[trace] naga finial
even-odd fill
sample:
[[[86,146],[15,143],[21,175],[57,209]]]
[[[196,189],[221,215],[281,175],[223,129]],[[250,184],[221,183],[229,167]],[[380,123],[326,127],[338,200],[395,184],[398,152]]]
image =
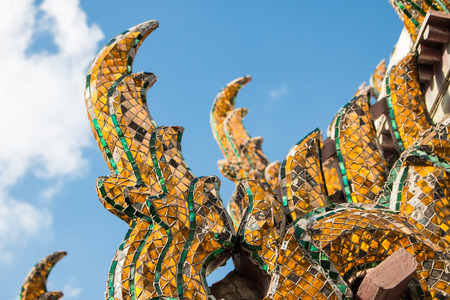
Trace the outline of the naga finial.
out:
[[[109,272],[106,299],[146,299],[160,297],[183,299],[210,299],[210,294],[206,279],[207,275],[228,259],[234,239],[234,231],[219,194],[220,181],[216,176],[196,177],[189,168],[182,155],[180,144],[184,128],[173,126],[159,128],[150,116],[145,97],[146,92],[157,79],[152,73],[132,73],[132,63],[137,50],[146,37],[159,25],[155,20],[134,26],[111,40],[100,52],[94,60],[88,72],[85,97],[91,126],[99,147],[113,175],[99,178],[97,185],[98,196],[105,208],[126,222],[130,228],[116,253]]]
[[[55,300],[60,299],[64,294],[60,291],[52,291],[48,292],[46,285],[48,276],[50,272],[57,262],[67,255],[67,252],[63,251],[59,251],[49,255],[40,260],[31,270],[23,283],[19,299],[22,300]]]

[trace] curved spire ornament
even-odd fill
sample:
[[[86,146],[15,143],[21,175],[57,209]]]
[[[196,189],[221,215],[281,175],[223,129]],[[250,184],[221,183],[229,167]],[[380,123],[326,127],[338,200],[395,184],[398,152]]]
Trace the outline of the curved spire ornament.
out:
[[[447,0],[388,0],[394,8],[401,19],[403,20],[405,27],[409,33],[413,41],[416,41],[418,35],[422,24],[424,20],[426,15],[429,10],[440,11],[447,13],[450,13],[450,2]]]
[[[208,287],[206,276],[232,256],[237,271],[258,287],[264,299],[353,299],[352,290],[366,273],[401,247],[407,250],[418,261],[418,268],[404,295],[407,299],[450,299],[449,249],[450,241],[450,135],[448,122],[434,125],[428,115],[419,81],[415,49],[393,66],[385,77],[385,62],[380,62],[371,80],[371,87],[361,86],[353,99],[342,108],[332,122],[331,138],[323,142],[320,130],[314,130],[291,149],[282,163],[268,161],[261,149],[262,137],[251,138],[242,123],[248,109],[235,107],[235,99],[241,87],[251,81],[249,76],[233,80],[216,96],[211,113],[211,123],[214,135],[225,157],[219,164],[221,172],[237,185],[229,205],[232,219],[226,211],[219,194],[220,182],[216,176],[196,177],[189,168],[180,150],[183,128],[175,126],[157,126],[147,107],[146,92],[157,81],[153,73],[132,73],[132,64],[137,50],[147,36],[159,26],[156,20],[134,26],[111,40],[97,55],[88,71],[85,94],[87,109],[93,133],[111,173],[97,180],[97,192],[102,205],[109,211],[126,222],[129,230],[117,250],[108,273],[106,300],[136,299],[215,299]],[[51,268],[66,253],[60,252],[43,259],[30,273],[21,291],[21,300],[58,299],[63,293],[46,291],[45,282]],[[390,2],[397,8],[414,40],[426,12],[430,10],[448,10],[448,0],[400,0]],[[400,157],[394,164],[387,164],[378,142],[377,129],[373,123],[374,115],[385,117],[391,126],[391,132],[381,132],[392,136]],[[383,82],[386,86],[386,97],[377,102],[378,111],[370,108],[369,98],[379,93]]]
[[[34,300],[38,299],[49,300],[55,300],[60,299],[64,294],[60,291],[54,291],[48,292],[46,285],[48,276],[50,272],[57,262],[67,255],[67,252],[63,251],[59,251],[49,255],[45,257],[34,266],[29,273],[24,282],[22,286],[21,292],[19,298],[21,300]]]
[[[99,199],[106,209],[126,222],[130,228],[114,257],[108,276],[106,299],[145,299],[163,297],[183,299],[209,299],[211,295],[206,280],[207,275],[229,258],[234,239],[234,230],[219,195],[220,182],[216,176],[195,177],[182,156],[180,143],[184,128],[174,126],[158,127],[151,117],[147,107],[145,93],[157,79],[152,73],[132,73],[132,63],[137,50],[146,37],[159,25],[155,20],[137,25],[114,38],[103,48],[94,60],[88,72],[85,97],[92,130],[112,175],[98,178],[97,189]]]
[[[278,177],[277,162],[270,163],[262,150],[263,137],[257,137],[251,138],[243,124],[243,119],[249,111],[245,108],[235,108],[235,104],[238,93],[242,87],[252,80],[250,76],[246,76],[234,80],[226,85],[219,93],[214,100],[211,111],[210,120],[213,134],[226,159],[218,161],[219,168],[223,175],[237,184],[241,179],[255,179],[270,183],[272,188],[276,188],[278,183],[276,179]]]

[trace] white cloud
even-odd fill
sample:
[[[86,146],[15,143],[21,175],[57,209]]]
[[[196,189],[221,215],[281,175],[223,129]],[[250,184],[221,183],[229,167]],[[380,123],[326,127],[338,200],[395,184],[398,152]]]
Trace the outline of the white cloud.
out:
[[[42,189],[39,194],[41,199],[47,200],[51,200],[60,190],[64,183],[65,182],[61,179],[55,179],[57,180],[53,180],[52,184],[46,187],[42,188]]]
[[[69,299],[76,298],[81,294],[82,290],[81,288],[75,287],[71,284],[70,283],[63,286],[62,292],[64,293],[64,297],[65,299]]]
[[[281,87],[270,91],[269,94],[271,98],[272,99],[274,100],[279,99],[284,96],[288,95],[288,91],[286,87],[284,86]]]
[[[19,201],[8,196],[0,192],[0,263],[13,263],[13,249],[10,248],[10,245],[23,246],[29,238],[33,237],[41,233],[42,230],[47,228],[51,225],[52,217],[47,212],[38,210],[33,206],[31,204]],[[45,235],[41,235],[41,239],[45,240]]]
[[[0,4],[0,39],[2,43],[0,55],[3,59],[0,77],[0,85],[2,93],[0,100],[2,115],[0,119],[0,132],[2,139],[0,151],[0,257],[4,256],[4,249],[14,241],[18,235],[34,236],[49,228],[51,221],[51,216],[40,208],[11,197],[7,192],[26,174],[31,173],[38,179],[54,180],[58,183],[63,178],[81,174],[86,164],[82,152],[83,148],[89,145],[90,130],[83,102],[83,90],[86,71],[92,57],[96,54],[98,43],[103,37],[101,30],[95,25],[88,25],[86,15],[79,5],[79,0],[44,0],[38,5],[32,0],[2,0]],[[33,52],[33,44],[41,33],[45,33],[52,38],[56,50]],[[36,191],[36,196],[52,196],[56,191]],[[26,189],[26,185],[19,188]]]

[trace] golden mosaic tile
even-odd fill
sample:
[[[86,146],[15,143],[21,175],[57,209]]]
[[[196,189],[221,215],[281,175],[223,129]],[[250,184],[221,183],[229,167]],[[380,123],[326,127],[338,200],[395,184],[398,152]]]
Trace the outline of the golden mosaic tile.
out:
[[[146,104],[146,92],[157,79],[152,73],[132,73],[132,62],[141,43],[158,25],[158,21],[149,21],[136,26],[112,39],[95,58],[88,72],[85,95],[89,119],[95,137],[112,174],[98,179],[97,190],[100,201],[108,211],[125,221],[130,227],[115,255],[108,274],[106,299],[213,299],[205,277],[232,255],[237,271],[262,274],[260,287],[266,299],[352,299],[351,284],[398,249],[403,247],[413,255],[420,265],[406,292],[409,297],[432,299],[450,298],[448,263],[449,235],[449,206],[450,138],[448,125],[443,124],[433,128],[420,89],[415,52],[410,53],[389,71],[385,80],[390,123],[397,150],[402,154],[389,171],[377,141],[377,136],[370,112],[369,98],[380,93],[386,66],[384,60],[378,65],[371,79],[371,87],[361,86],[356,95],[338,114],[332,122],[331,137],[335,154],[327,148],[331,158],[322,161],[322,140],[320,130],[315,130],[293,147],[283,162],[269,163],[261,149],[262,137],[251,138],[243,125],[243,119],[248,112],[246,108],[235,108],[235,99],[241,87],[250,81],[250,77],[242,77],[228,84],[215,98],[211,113],[213,133],[225,157],[219,164],[220,171],[237,185],[228,207],[230,215],[226,211],[219,194],[220,181],[216,176],[196,177],[184,161],[181,151],[182,128],[176,126],[158,127],[151,117]],[[401,0],[391,2],[404,20],[406,27],[414,39],[426,13],[429,9],[447,11],[448,0]],[[45,294],[45,279],[36,271],[39,266],[45,276],[59,258],[55,256],[42,262],[24,284],[21,299],[32,300]],[[48,296],[60,297],[57,292]]]
[[[265,181],[265,176],[264,172],[269,162],[262,151],[261,147],[263,139],[260,137],[251,138],[243,125],[243,119],[248,112],[247,108],[239,108],[235,109],[235,100],[240,89],[252,79],[247,76],[235,80],[229,83],[216,97],[213,104],[211,112],[211,125],[214,136],[220,147],[226,159],[218,162],[219,168],[224,176],[236,183],[242,179],[257,179]]]
[[[330,196],[337,193],[341,191],[341,186],[336,159],[336,158],[332,157],[322,163],[323,172],[327,190]]]
[[[289,152],[281,166],[280,173],[282,197],[284,209],[290,223],[315,208],[326,206],[328,202],[327,194],[324,177],[322,170],[320,149],[322,144],[322,138],[320,129],[316,129],[295,145]]]
[[[131,74],[131,68],[135,53],[143,41],[158,25],[158,21],[149,21],[134,27],[113,39],[103,48],[94,60],[89,68],[86,83],[85,96],[88,114],[94,136],[112,173],[139,183],[143,181],[150,187],[156,176],[148,170],[152,164],[149,155],[150,131],[156,127],[146,107],[145,96],[146,90],[155,82],[156,78],[153,74],[147,73]]]
[[[387,100],[390,116],[392,129],[394,134],[394,143],[399,153],[410,147],[419,136],[423,132],[429,129],[432,125],[421,90],[417,66],[417,54],[411,51],[405,58],[391,68],[388,73],[386,78]]]
[[[425,17],[428,11],[431,10],[440,11],[444,12],[449,13],[450,3],[446,0],[389,0],[389,1],[403,21],[406,28],[410,34],[413,41],[416,41],[418,35],[422,24]]]
[[[334,140],[336,144],[336,153],[340,172],[342,176],[343,190],[347,201],[357,203],[373,203],[376,197],[381,190],[387,177],[387,166],[379,147],[375,127],[370,114],[369,105],[370,90],[366,90],[366,92],[358,95],[340,110],[336,119],[334,134]]]
[[[245,255],[266,274],[270,274],[273,270],[278,254],[278,244],[284,233],[285,229],[285,217],[283,212],[281,203],[278,202],[277,196],[268,185],[256,180],[242,180],[236,188],[233,202],[239,206],[242,220],[237,231],[237,237],[239,246]]]
[[[272,299],[341,299],[352,299],[352,295],[350,290],[337,274],[336,278],[339,285],[331,279],[321,266],[313,261],[310,256],[296,238],[295,230],[292,226],[286,233],[281,243],[277,263],[265,300]]]
[[[99,178],[97,185],[98,196],[105,208],[126,222],[130,227],[114,258],[109,272],[106,299],[146,299],[162,297],[172,297],[194,299],[207,299],[211,297],[206,280],[207,275],[229,258],[234,239],[234,232],[231,221],[223,205],[218,190],[221,182],[214,176],[198,178],[191,172],[183,158],[180,146],[183,128],[172,126],[159,128],[151,118],[146,103],[145,92],[156,80],[155,75],[145,73],[131,74],[131,65],[137,49],[144,39],[157,25],[157,21],[149,21],[136,26],[116,37],[101,50],[88,71],[86,91],[86,101],[93,132],[113,175]]]
[[[378,204],[399,212],[408,218],[409,223],[413,225],[429,240],[445,249],[449,249],[450,243],[449,231],[450,223],[448,219],[450,215],[449,204],[450,182],[447,174],[450,169],[449,158],[448,154],[450,149],[448,146],[450,141],[448,125],[442,124],[429,131],[420,138],[408,149],[402,155],[391,170],[388,181],[380,198]]]
[[[370,79],[370,84],[373,94],[377,100],[381,92],[383,84],[383,80],[385,76],[386,70],[386,63],[385,59],[384,59],[380,61],[380,63],[376,66],[375,70]]]
[[[37,263],[31,270],[23,283],[19,297],[20,300],[29,300],[44,299],[55,300],[60,299],[63,295],[63,293],[59,291],[54,291],[48,292],[46,286],[47,279],[50,272],[56,263],[64,257],[68,253],[61,251],[49,255]]]
[[[265,170],[265,180],[270,186],[273,190],[276,190],[279,186],[280,182],[279,181],[279,173],[281,165],[281,161],[275,161],[270,163],[269,163]]]
[[[295,226],[298,240],[306,242],[312,241],[310,247],[312,255],[320,263],[332,264],[345,281],[350,285],[357,277],[364,276],[368,269],[374,267],[398,249],[403,248],[414,255],[419,264],[416,275],[417,285],[413,286],[415,290],[419,289],[423,297],[446,297],[449,290],[448,279],[450,275],[445,267],[447,261],[446,256],[441,248],[432,243],[424,236],[403,217],[389,212],[376,209],[372,206],[356,204],[339,205],[332,210],[314,215],[303,222],[298,222]],[[430,282],[430,273],[435,273],[434,280]],[[435,282],[441,283],[437,287]]]

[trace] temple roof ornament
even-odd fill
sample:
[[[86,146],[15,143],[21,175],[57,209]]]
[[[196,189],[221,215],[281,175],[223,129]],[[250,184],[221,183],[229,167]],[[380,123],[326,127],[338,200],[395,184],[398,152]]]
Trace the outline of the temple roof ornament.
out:
[[[227,210],[219,194],[220,182],[216,176],[197,177],[184,160],[181,150],[183,128],[176,126],[157,126],[147,107],[146,92],[157,80],[153,73],[132,73],[133,60],[138,49],[147,36],[159,26],[156,19],[137,25],[113,38],[94,59],[86,77],[85,100],[92,131],[111,173],[98,178],[96,186],[99,200],[109,212],[127,223],[129,230],[119,245],[108,272],[105,297],[109,300],[142,299],[216,299],[206,280],[207,275],[231,258],[239,275],[258,291],[263,299],[352,299],[363,277],[400,248],[414,256],[416,270],[403,293],[404,299],[450,299],[449,249],[450,245],[450,121],[436,106],[450,100],[443,95],[448,92],[450,64],[444,50],[450,47],[450,3],[446,0],[398,0],[390,2],[404,22],[406,29],[389,63],[382,61],[375,69],[368,86],[362,84],[332,120],[326,140],[319,129],[315,129],[293,146],[282,161],[269,162],[262,149],[262,137],[250,137],[242,122],[249,110],[235,107],[237,93],[252,79],[248,76],[236,79],[225,86],[214,99],[210,117],[213,134],[225,158],[218,162],[220,172],[237,185]],[[58,252],[44,259],[31,271],[24,284],[21,294],[22,300],[59,299],[62,292],[46,292],[46,279],[52,267],[66,253]]]

